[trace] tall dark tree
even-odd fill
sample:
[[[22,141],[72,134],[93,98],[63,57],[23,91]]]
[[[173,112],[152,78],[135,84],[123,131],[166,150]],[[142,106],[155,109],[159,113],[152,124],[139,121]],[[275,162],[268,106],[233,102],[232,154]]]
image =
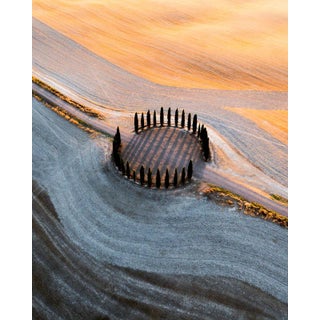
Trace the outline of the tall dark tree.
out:
[[[156,112],[154,109],[153,118],[153,126],[156,127],[156,122],[157,124],[156,119]]]
[[[203,139],[204,129],[205,128],[203,124],[202,124],[200,132],[200,139],[202,140]]]
[[[197,114],[195,114],[193,118],[193,134],[196,134],[197,128]]]
[[[113,143],[113,147],[112,154],[114,158],[115,156],[118,152],[119,146],[116,140],[114,138]]]
[[[197,137],[200,138],[200,132],[201,128],[200,130],[200,124],[198,124],[198,126]]]
[[[144,185],[145,181],[145,175],[144,168],[145,167],[141,166],[140,171],[140,181],[141,185]]]
[[[175,168],[174,179],[173,181],[174,187],[177,187],[178,183],[178,177],[177,168]]]
[[[169,107],[167,115],[167,123],[170,128],[171,125],[171,108]]]
[[[183,167],[181,175],[181,183],[184,184],[185,184],[185,180],[186,176],[185,167]]]
[[[161,184],[161,177],[159,169],[157,170],[156,179],[156,187],[159,188],[160,188]]]
[[[208,137],[206,128],[204,126],[203,129],[201,132],[200,136],[202,141],[204,142],[207,138]]]
[[[126,170],[125,172],[125,167],[123,159],[121,157],[120,164],[120,168],[123,176],[124,174],[125,176]]]
[[[148,174],[148,178],[146,179],[148,179],[147,183],[149,188],[151,188],[152,184],[152,173],[150,168],[149,167]]]
[[[169,173],[168,169],[166,169],[165,182],[165,188],[168,189],[169,185]]]
[[[113,141],[113,157],[115,164],[119,170],[121,169],[120,166],[120,156],[118,151],[118,147],[116,141]]]
[[[160,125],[163,126],[164,124],[164,112],[163,107],[161,107],[160,112]]]
[[[191,115],[189,112],[188,116],[188,120],[187,125],[189,131],[191,128]]]
[[[187,176],[188,180],[191,180],[193,173],[193,165],[192,160],[190,160],[188,166],[187,172]]]
[[[210,157],[209,139],[210,138],[206,137],[203,142],[203,151],[205,160],[206,160],[207,162]]]
[[[130,179],[131,173],[130,172],[130,168],[128,160],[126,163],[126,175],[128,178],[129,179]]]
[[[147,113],[147,126],[150,127],[151,123],[150,110],[148,110]]]
[[[121,144],[121,138],[120,134],[119,127],[117,127],[117,131],[114,137],[113,142],[113,155],[116,155],[114,154],[119,153],[119,149]]]
[[[120,147],[121,144],[121,138],[119,126],[118,125],[116,133],[114,137],[114,141],[115,139]]]
[[[179,118],[178,107],[175,112],[175,127],[178,127],[178,120]]]
[[[138,116],[137,112],[135,113],[134,122],[135,132],[138,133],[139,125]]]
[[[133,170],[133,177],[134,183],[136,180],[136,172],[137,171]]]
[[[144,113],[142,113],[141,116],[141,127],[143,131],[144,128]]]
[[[181,123],[181,127],[184,128],[185,126],[185,112],[183,109],[182,114]]]

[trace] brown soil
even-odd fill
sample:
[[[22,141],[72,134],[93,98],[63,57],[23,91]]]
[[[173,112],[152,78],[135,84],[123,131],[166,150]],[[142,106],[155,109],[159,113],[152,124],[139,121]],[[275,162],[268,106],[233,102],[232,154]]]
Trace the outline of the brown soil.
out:
[[[184,166],[187,172],[189,161],[192,160],[194,170],[201,170],[203,163],[201,152],[200,145],[196,136],[184,129],[172,127],[154,127],[146,130],[138,134],[134,134],[131,140],[122,147],[122,156],[125,162],[128,161],[132,170],[136,170],[138,175],[141,166],[144,166],[146,175],[150,167],[154,177],[159,168],[163,181],[165,176],[166,168],[168,168],[171,182],[173,178],[175,168],[177,168],[179,177]]]

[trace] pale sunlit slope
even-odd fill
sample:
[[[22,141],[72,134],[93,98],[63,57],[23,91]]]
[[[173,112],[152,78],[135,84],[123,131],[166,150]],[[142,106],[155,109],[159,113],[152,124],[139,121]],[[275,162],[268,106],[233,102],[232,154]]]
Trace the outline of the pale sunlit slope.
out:
[[[252,121],[262,129],[266,131],[274,137],[283,143],[288,144],[288,110],[258,110],[243,108],[225,108],[236,113]]]
[[[109,61],[137,75],[157,83],[173,86],[187,87],[232,89],[287,90],[287,2],[272,0],[243,1],[237,0],[171,1],[167,0],[151,1],[136,1],[132,0],[116,1],[89,0],[75,1],[65,1],[33,0],[33,16],[35,17]]]

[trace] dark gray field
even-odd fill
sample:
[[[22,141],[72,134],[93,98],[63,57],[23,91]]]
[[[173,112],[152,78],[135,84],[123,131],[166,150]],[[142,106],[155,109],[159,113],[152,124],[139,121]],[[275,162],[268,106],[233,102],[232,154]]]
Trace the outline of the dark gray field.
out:
[[[110,163],[111,141],[100,137],[93,139],[33,99],[33,305],[34,319],[287,319],[287,230],[269,222],[246,216],[229,208],[222,208],[207,200],[194,196],[192,187],[170,191],[155,192],[134,185],[117,174]]]

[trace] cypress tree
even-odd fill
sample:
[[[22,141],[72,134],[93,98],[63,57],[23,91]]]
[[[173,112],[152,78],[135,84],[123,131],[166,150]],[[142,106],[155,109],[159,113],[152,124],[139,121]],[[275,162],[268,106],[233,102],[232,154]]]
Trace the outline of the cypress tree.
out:
[[[167,121],[169,128],[171,125],[171,108],[169,107],[167,115]]]
[[[163,107],[161,107],[160,112],[160,125],[163,126],[164,122],[164,114]]]
[[[118,150],[119,152],[119,146],[117,141],[114,137],[113,142],[113,146],[112,153],[113,159],[118,169],[120,169],[120,158]]]
[[[156,187],[159,188],[160,188],[161,184],[161,177],[159,169],[157,170],[156,181]]]
[[[133,170],[133,177],[134,183],[136,180],[136,172],[137,171]]]
[[[200,124],[198,124],[198,128],[197,137],[200,138]]]
[[[129,180],[130,178],[130,167],[128,161],[126,163],[126,175],[128,178]]]
[[[189,112],[188,117],[188,121],[187,126],[189,131],[191,128],[191,115]]]
[[[196,134],[197,128],[197,114],[195,114],[193,118],[193,134]]]
[[[185,170],[185,166],[182,170],[181,177],[181,183],[184,184],[185,184],[185,179],[186,175]]]
[[[209,159],[210,155],[209,140],[209,139],[210,138],[206,137],[203,144],[203,149],[204,157],[206,161]]]
[[[125,167],[123,159],[121,157],[120,164],[120,168],[122,172],[122,175],[125,175],[126,171],[125,172]]]
[[[134,122],[135,132],[138,133],[138,128],[139,130],[138,126],[139,128],[138,117],[137,112],[135,113]]]
[[[193,173],[193,164],[191,159],[189,162],[187,173],[187,176],[188,180],[191,180]]]
[[[150,118],[150,112],[148,109],[147,114],[147,125],[150,129],[151,122],[151,118],[150,120],[151,116]]]
[[[118,152],[118,147],[117,143],[115,139],[113,139],[113,147],[112,152],[113,158]]]
[[[165,182],[165,188],[168,189],[169,185],[169,174],[168,169],[166,169]]]
[[[178,117],[179,119],[178,111],[178,107],[175,112],[175,127],[178,127]]]
[[[144,128],[144,115],[142,112],[141,117],[141,127],[143,131]]]
[[[203,139],[204,129],[204,125],[202,124],[200,132],[200,139],[202,140]]]
[[[185,112],[183,109],[182,114],[181,123],[181,127],[184,128],[185,124]]]
[[[153,120],[153,126],[156,127],[156,112],[154,109]]]
[[[145,175],[144,168],[145,167],[141,166],[140,171],[140,181],[141,185],[143,185],[145,181]]]
[[[121,144],[121,137],[119,127],[118,125],[117,130],[117,131],[114,137],[114,141],[115,139],[120,147]]]
[[[147,184],[148,182],[148,187],[151,188],[152,184],[152,173],[150,168],[149,167],[148,174],[148,180]]]
[[[177,168],[175,168],[174,179],[174,183],[173,181],[174,187],[177,187],[178,183],[178,177]]]

